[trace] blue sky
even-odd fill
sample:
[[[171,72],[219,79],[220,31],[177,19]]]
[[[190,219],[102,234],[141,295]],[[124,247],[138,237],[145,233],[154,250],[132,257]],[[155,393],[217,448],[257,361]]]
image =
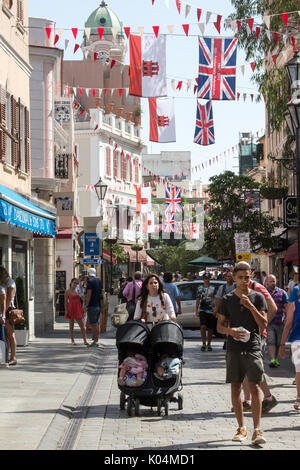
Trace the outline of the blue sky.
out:
[[[169,96],[175,96],[176,132],[178,142],[171,144],[157,144],[148,142],[149,129],[148,104],[147,99],[142,99],[142,107],[143,111],[142,122],[144,143],[149,147],[149,152],[158,153],[163,150],[190,150],[192,154],[192,166],[198,165],[220,154],[219,163],[209,166],[200,172],[191,175],[201,178],[203,182],[207,183],[210,176],[232,168],[238,162],[233,160],[231,148],[238,143],[239,132],[251,132],[256,133],[264,128],[265,120],[264,103],[251,103],[250,93],[257,93],[256,87],[250,80],[252,72],[249,64],[245,62],[243,51],[239,48],[237,62],[237,90],[242,95],[239,102],[222,101],[213,103],[214,120],[216,143],[207,147],[200,146],[193,143],[196,112],[196,99],[192,91],[187,92],[185,83],[181,92],[174,92],[171,87],[171,79],[175,80],[176,85],[181,80],[192,79],[192,84],[197,75],[198,63],[198,41],[197,36],[200,32],[197,23],[196,8],[202,8],[202,14],[200,22],[206,22],[206,12],[212,12],[211,18],[205,29],[205,34],[209,36],[219,36],[213,24],[217,14],[223,15],[222,22],[233,11],[230,0],[202,0],[198,2],[194,0],[182,2],[182,11],[180,16],[176,7],[175,0],[169,0],[169,9],[166,5],[166,0],[156,0],[153,7],[151,0],[106,0],[108,7],[112,9],[123,23],[123,26],[130,26],[132,32],[138,32],[138,26],[144,26],[146,34],[152,32],[152,25],[159,25],[161,33],[168,34],[168,25],[174,25],[174,36],[168,36],[167,43],[167,72],[169,87]],[[84,24],[89,16],[100,4],[100,0],[52,0],[48,2],[37,0],[29,0],[29,16],[47,18],[55,21],[57,28],[71,29],[73,27],[84,28]],[[58,43],[58,47],[64,48],[64,39],[70,39],[70,44],[65,54],[66,59],[73,59],[74,40],[71,31],[64,31],[62,40]],[[190,23],[190,37],[185,36],[182,27],[184,23]],[[192,5],[189,15],[185,19],[185,10],[186,4]],[[232,31],[221,29],[221,35],[230,36]],[[244,75],[238,66],[246,64]],[[248,94],[246,101],[243,101],[243,92]],[[77,40],[80,40],[83,31],[79,31]],[[76,58],[81,59],[82,55],[80,49]],[[230,155],[222,153],[230,149]]]

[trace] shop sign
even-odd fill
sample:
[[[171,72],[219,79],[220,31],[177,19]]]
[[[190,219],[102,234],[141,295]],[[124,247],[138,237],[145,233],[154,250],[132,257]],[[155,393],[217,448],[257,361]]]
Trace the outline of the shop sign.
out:
[[[297,197],[295,196],[287,196],[284,200],[284,226],[289,228],[293,228],[298,226],[297,213]]]

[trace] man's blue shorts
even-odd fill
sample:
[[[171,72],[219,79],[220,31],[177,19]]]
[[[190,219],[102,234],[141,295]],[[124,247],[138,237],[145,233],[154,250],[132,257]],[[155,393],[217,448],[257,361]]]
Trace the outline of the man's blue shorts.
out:
[[[87,310],[87,315],[89,323],[91,326],[95,326],[99,325],[100,321],[100,313],[101,311],[100,306],[89,306]]]

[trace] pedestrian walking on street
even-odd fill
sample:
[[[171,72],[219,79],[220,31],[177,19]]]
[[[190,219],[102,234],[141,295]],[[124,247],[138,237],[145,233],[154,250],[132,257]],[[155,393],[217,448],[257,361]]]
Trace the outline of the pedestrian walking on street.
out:
[[[263,295],[250,289],[251,273],[250,266],[238,262],[233,271],[233,276],[237,288],[222,298],[218,318],[218,331],[222,334],[228,334],[226,357],[226,382],[231,384],[231,392],[232,402],[238,425],[238,429],[232,440],[241,442],[247,438],[247,431],[244,423],[243,408],[241,393],[243,380],[247,376],[252,399],[252,411],[254,430],[252,437],[252,444],[264,444],[266,441],[262,434],[260,427],[262,404],[259,385],[263,377],[264,371],[260,346],[260,331],[267,327],[267,305]],[[225,326],[228,320],[229,326]]]
[[[201,351],[212,351],[211,342],[214,329],[216,325],[215,302],[215,288],[210,285],[210,279],[208,275],[203,275],[203,285],[198,288],[196,299],[196,314],[200,319],[200,329],[202,341]]]
[[[128,282],[126,286],[123,291],[123,295],[126,301],[126,307],[129,315],[128,320],[132,320],[133,318],[137,302],[137,300],[141,292],[142,286],[142,273],[138,271],[136,271],[134,276],[134,280],[131,280],[131,282]]]
[[[177,321],[172,302],[169,296],[164,290],[163,285],[159,277],[155,274],[149,274],[143,282],[140,296],[136,308],[134,316],[134,320],[141,320],[143,321],[157,323],[164,320],[168,320]]]
[[[267,347],[268,353],[270,360],[269,366],[272,368],[279,367],[278,355],[284,326],[286,306],[288,305],[288,296],[286,292],[282,289],[276,286],[276,277],[273,275],[268,275],[266,282],[266,286],[268,291],[271,295],[277,306],[277,311],[274,317],[268,325],[267,330]]]
[[[165,272],[163,278],[164,282],[163,283],[165,291],[168,293],[172,301],[175,313],[176,316],[180,314],[181,314],[181,299],[179,290],[177,286],[172,282],[173,280],[173,274],[170,272]]]
[[[74,338],[74,324],[76,320],[80,328],[81,334],[85,345],[89,345],[87,340],[86,333],[84,325],[84,314],[82,304],[83,300],[82,299],[84,295],[80,296],[78,291],[79,287],[79,281],[77,278],[73,278],[70,283],[70,287],[65,293],[65,311],[66,313],[64,317],[69,320],[69,331],[72,345],[76,345]]]
[[[100,315],[101,311],[102,291],[102,284],[100,280],[96,277],[96,268],[88,268],[88,278],[86,292],[86,301],[87,315],[90,326],[92,330],[92,336],[93,342],[88,347],[98,347],[98,342],[100,334]]]
[[[220,302],[224,295],[232,291],[236,288],[235,283],[234,285],[233,275],[231,271],[229,271],[224,273],[224,279],[226,280],[226,284],[220,286],[218,290],[217,291],[215,298],[215,308],[214,313],[216,317],[219,312]],[[225,340],[223,346],[223,350],[226,350],[226,335],[224,338]]]
[[[4,288],[0,286],[0,367],[8,367],[8,352],[6,339],[5,334],[5,329],[4,324],[5,326],[6,304],[6,292]]]
[[[285,348],[286,342],[292,343],[291,349],[292,355],[292,359],[295,366],[296,372],[296,379],[297,395],[296,400],[294,404],[294,409],[300,412],[300,302],[299,297],[294,301],[289,303],[287,314],[287,317],[283,333],[279,351],[280,357],[285,358],[286,354]]]
[[[10,356],[9,361],[9,366],[13,366],[17,365],[16,351],[17,347],[16,340],[14,332],[14,326],[9,320],[9,314],[12,309],[15,308],[14,301],[16,293],[16,285],[13,279],[9,275],[7,271],[4,266],[0,266],[0,285],[4,290],[6,294],[6,310],[5,331],[6,339],[8,350]]]

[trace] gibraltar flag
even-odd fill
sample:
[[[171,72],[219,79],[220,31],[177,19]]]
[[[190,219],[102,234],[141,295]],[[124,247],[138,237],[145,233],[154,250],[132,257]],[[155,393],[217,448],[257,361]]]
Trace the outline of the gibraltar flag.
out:
[[[130,95],[142,97],[156,97],[167,96],[166,63],[166,36],[162,35],[157,38],[153,35],[149,36],[144,36],[134,35],[130,34]]]
[[[175,118],[174,107],[174,98],[149,98],[150,129],[150,135],[149,140],[154,142],[165,143],[176,142]]]
[[[152,204],[151,195],[152,190],[151,187],[147,187],[139,186],[141,187],[136,187],[136,212],[139,213],[143,213],[145,214],[151,212],[152,208]]]
[[[144,232],[147,233],[154,233],[155,231],[155,225],[154,216],[154,212],[150,212],[145,214],[145,219]]]

